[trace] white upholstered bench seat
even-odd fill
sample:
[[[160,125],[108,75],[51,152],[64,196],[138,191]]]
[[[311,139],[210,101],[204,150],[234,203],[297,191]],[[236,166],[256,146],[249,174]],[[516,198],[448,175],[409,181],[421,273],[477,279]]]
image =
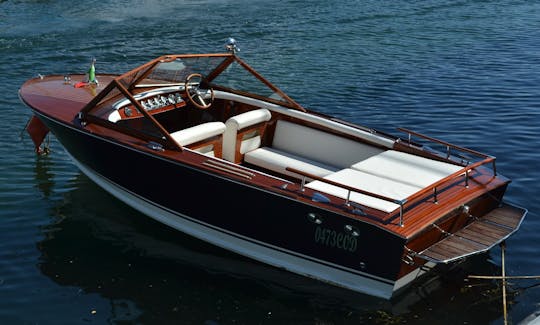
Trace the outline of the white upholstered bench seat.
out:
[[[462,167],[447,163],[393,150],[389,150],[352,165],[351,168],[360,171],[384,178],[400,182],[401,183],[424,188],[462,169]]]
[[[324,177],[341,169],[346,168],[359,161],[381,153],[383,149],[313,128],[282,120],[277,120],[271,147],[258,148],[245,153],[244,160],[248,163],[297,178],[302,178],[303,176],[287,171],[288,166],[320,177]]]
[[[303,176],[297,174],[286,170],[287,167],[295,168],[320,177],[326,176],[339,170],[340,168],[326,164],[280,150],[275,148],[267,147],[262,147],[246,153],[244,157],[245,162],[277,172],[298,178],[302,178]]]
[[[412,195],[430,185],[460,170],[462,167],[394,150],[388,150],[354,164],[349,168],[324,176],[323,178],[369,192],[397,200],[402,200]],[[350,196],[351,201],[389,213],[400,207],[398,204],[359,193],[353,191]],[[305,185],[312,189],[346,199],[349,190],[319,181],[314,181]]]
[[[417,192],[423,188],[407,184],[348,168],[326,176],[324,178],[335,182],[357,188],[361,190],[380,195],[397,200],[402,200]],[[351,192],[350,197],[350,201],[389,213],[399,208],[398,204],[356,192]],[[327,193],[341,198],[346,199],[349,191],[343,188],[319,181],[314,181],[306,184],[306,187],[323,193]]]
[[[357,162],[368,158],[384,151],[383,149],[326,132],[313,128],[283,120],[277,120],[272,147],[282,151],[290,153],[316,161],[328,165],[346,168]]]

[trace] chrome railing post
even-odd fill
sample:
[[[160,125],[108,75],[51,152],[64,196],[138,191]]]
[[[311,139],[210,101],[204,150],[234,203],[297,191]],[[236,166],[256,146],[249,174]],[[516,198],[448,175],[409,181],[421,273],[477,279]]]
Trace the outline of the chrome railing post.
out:
[[[400,221],[399,223],[400,227],[404,227],[403,214],[403,203],[400,203]]]
[[[403,199],[405,200],[396,200],[395,203],[398,204],[399,204],[400,208],[399,215],[400,219],[399,224],[400,227],[404,227],[404,205],[407,201],[407,199]]]

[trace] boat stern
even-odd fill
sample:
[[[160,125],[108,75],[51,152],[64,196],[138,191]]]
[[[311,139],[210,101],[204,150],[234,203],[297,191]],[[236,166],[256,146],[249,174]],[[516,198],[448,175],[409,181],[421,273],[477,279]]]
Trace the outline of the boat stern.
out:
[[[432,224],[422,235],[410,240],[405,244],[401,262],[401,269],[394,287],[394,292],[397,292],[438,265],[448,265],[460,262],[471,256],[487,252],[497,245],[503,242],[519,229],[528,211],[527,209],[518,206],[507,202],[501,202],[500,205],[491,210],[476,216],[475,209],[467,205],[463,205],[455,210],[442,222]],[[484,205],[486,200],[480,200],[475,207]]]

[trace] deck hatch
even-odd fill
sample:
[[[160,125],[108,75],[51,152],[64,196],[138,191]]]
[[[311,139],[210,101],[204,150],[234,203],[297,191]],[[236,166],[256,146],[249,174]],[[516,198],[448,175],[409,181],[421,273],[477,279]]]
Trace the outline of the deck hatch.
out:
[[[465,227],[443,239],[418,254],[418,256],[427,260],[437,263],[448,263],[468,256],[487,251],[507,238],[513,233],[518,230],[521,223],[527,212],[527,210],[504,202],[501,207],[493,210],[484,216],[472,222]]]

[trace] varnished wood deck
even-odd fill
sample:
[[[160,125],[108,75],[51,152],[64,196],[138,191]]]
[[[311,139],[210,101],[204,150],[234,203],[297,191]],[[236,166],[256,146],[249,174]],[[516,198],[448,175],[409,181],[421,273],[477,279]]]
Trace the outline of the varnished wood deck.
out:
[[[495,209],[483,217],[479,218],[457,232],[452,234],[421,252],[419,256],[438,263],[446,263],[480,252],[486,251],[504,240],[518,229],[526,213],[524,209],[506,204],[505,203],[502,207]]]
[[[64,76],[55,75],[45,77],[45,79],[36,78],[28,80],[21,88],[20,93],[21,97],[26,104],[31,107],[38,110],[43,114],[54,117],[56,119],[60,119],[69,123],[87,103],[106,87],[113,78],[111,75],[99,75],[100,84],[97,86],[91,86],[76,88],[75,84],[84,80],[85,75],[71,75],[71,80],[68,84],[64,80]]]

